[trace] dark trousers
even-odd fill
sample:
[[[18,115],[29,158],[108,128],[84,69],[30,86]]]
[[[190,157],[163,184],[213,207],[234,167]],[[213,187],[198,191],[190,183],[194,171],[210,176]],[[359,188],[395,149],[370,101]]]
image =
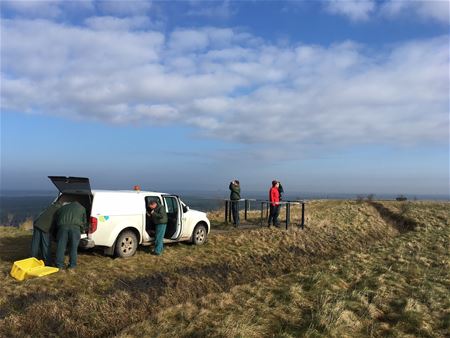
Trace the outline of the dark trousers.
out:
[[[161,255],[163,250],[163,243],[164,237],[166,230],[167,224],[156,224],[155,227],[155,252],[157,255]]]
[[[39,259],[43,259],[46,265],[51,265],[51,242],[49,233],[46,233],[38,228],[34,227],[33,230],[32,240],[31,247],[31,256]]]
[[[237,201],[231,201],[231,208],[233,220],[233,222],[235,225],[239,225],[240,224],[239,207],[239,202]]]
[[[279,221],[278,219],[280,206],[278,205],[274,205],[270,204],[270,210],[268,222],[269,226],[271,225],[271,222],[273,222],[273,225],[279,226]]]
[[[77,264],[77,253],[78,245],[80,241],[80,228],[77,226],[62,226],[58,228],[57,237],[56,267],[60,268],[64,268],[64,258],[66,249],[69,244],[69,253],[70,261],[69,268],[75,268]]]

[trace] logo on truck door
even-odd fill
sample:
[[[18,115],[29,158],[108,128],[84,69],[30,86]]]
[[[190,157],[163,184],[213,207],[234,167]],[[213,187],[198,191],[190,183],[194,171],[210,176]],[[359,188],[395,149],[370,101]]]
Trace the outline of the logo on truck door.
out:
[[[98,218],[100,222],[104,222],[109,220],[109,216],[99,216],[99,218]]]

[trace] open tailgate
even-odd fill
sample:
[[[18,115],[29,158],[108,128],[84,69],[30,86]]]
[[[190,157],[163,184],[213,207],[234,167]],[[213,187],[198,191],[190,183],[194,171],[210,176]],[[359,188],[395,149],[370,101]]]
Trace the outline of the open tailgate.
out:
[[[92,195],[89,179],[88,178],[78,177],[53,176],[52,176],[48,177],[61,193],[70,194]]]

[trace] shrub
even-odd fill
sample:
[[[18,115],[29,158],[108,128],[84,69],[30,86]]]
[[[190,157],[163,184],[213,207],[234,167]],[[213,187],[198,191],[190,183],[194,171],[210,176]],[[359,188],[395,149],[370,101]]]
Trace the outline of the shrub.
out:
[[[24,222],[19,225],[19,228],[23,230],[32,230],[33,226],[33,220],[31,218],[27,218]]]
[[[367,195],[367,201],[372,202],[375,198],[375,194],[371,194]]]

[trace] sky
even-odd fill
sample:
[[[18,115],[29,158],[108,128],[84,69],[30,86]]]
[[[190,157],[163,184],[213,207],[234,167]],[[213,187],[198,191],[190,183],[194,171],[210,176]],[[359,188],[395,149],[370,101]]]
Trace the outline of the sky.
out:
[[[230,180],[239,178],[243,191],[266,191],[273,179],[280,180],[287,192],[378,194],[449,194],[449,1],[399,1],[393,0],[327,1],[1,1],[1,70],[0,74],[1,114],[1,190],[53,189],[47,175],[89,177],[94,188],[127,190],[138,183],[143,189],[175,192],[187,190],[226,191]]]

